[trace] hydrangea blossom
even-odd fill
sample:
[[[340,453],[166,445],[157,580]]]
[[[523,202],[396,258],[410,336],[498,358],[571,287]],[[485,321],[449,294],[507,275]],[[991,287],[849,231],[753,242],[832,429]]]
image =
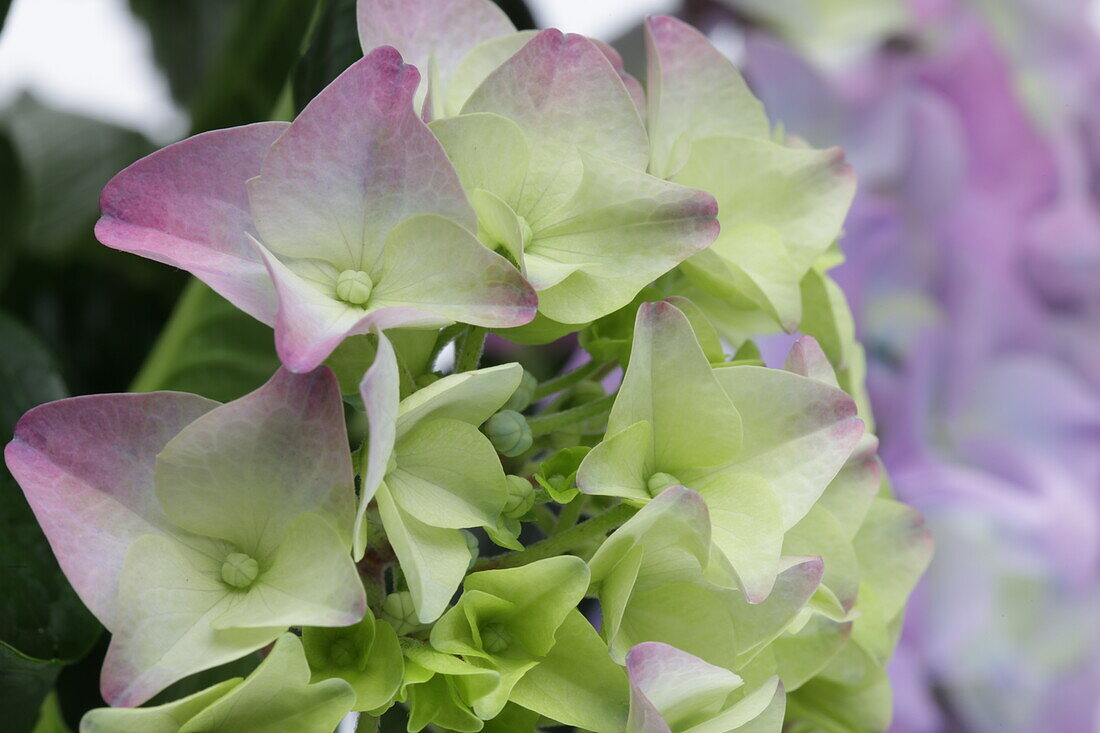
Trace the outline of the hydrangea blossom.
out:
[[[180,393],[82,397],[41,406],[26,414],[5,454],[75,588],[113,634],[102,682],[109,703],[139,705],[174,681],[273,645],[253,674],[156,707],[92,711],[83,729],[329,731],[345,712],[421,729],[533,731],[544,723],[603,733],[884,729],[890,718],[889,661],[908,594],[928,560],[931,544],[919,514],[894,500],[881,472],[846,302],[825,275],[855,182],[838,149],[813,150],[776,134],[736,70],[697,32],[671,17],[648,20],[648,89],[627,74],[617,53],[598,41],[553,30],[519,34],[488,0],[359,0],[358,28],[365,53],[288,124],[265,123],[193,137],[138,162],[107,185],[97,234],[106,244],[187,268],[240,308],[272,326],[283,368],[260,390],[224,405]],[[589,361],[542,382],[519,362],[481,367],[482,347],[489,328],[519,341],[542,342],[576,332]],[[765,368],[754,338],[777,330],[802,330],[783,368]],[[351,451],[345,409],[363,442]],[[454,343],[454,369],[435,357]]]

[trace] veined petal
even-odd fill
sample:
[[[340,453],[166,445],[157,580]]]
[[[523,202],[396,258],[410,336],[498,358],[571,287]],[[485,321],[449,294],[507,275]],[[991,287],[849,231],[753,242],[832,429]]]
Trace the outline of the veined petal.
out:
[[[405,435],[423,421],[430,419],[448,419],[460,421],[476,427],[481,425],[500,409],[520,384],[524,370],[517,362],[449,375],[414,393],[401,402],[398,410],[397,433],[399,437]]]
[[[822,382],[782,370],[751,366],[734,366],[715,369],[713,373],[741,415],[744,439],[741,450],[733,464],[734,471],[759,475],[773,485],[780,503],[784,530],[793,527],[817,500],[847,460],[863,434],[863,423],[856,415],[856,404],[846,393]]]
[[[506,34],[481,42],[466,55],[454,70],[446,94],[444,113],[449,117],[460,114],[465,103],[473,93],[489,75],[523,47],[538,33],[533,29]]]
[[[264,246],[279,257],[323,260],[342,270],[372,271],[393,228],[406,219],[421,214],[438,214],[473,230],[476,221],[453,168],[436,139],[413,111],[411,101],[420,78],[416,69],[403,63],[399,54],[391,48],[378,48],[355,63],[323,90],[302,112],[265,156],[259,176],[248,183],[252,210]]]
[[[499,7],[488,0],[360,0],[357,4],[358,31],[364,54],[379,46],[393,46],[413,65],[419,69],[425,80],[416,91],[413,101],[417,110],[423,110],[426,119],[438,118],[442,112],[443,101],[447,99],[452,76],[459,77],[460,63],[474,48],[486,40],[514,33],[515,27]],[[432,109],[424,104],[430,95]]]
[[[137,706],[177,680],[195,672],[214,667],[242,656],[273,641],[286,627],[216,630],[212,622],[234,604],[233,592],[215,576],[221,561],[185,547],[175,540],[159,535],[146,535],[135,540],[128,554],[119,585],[117,623],[104,664],[101,679],[101,691],[105,700],[116,706]]]
[[[419,620],[423,623],[432,623],[442,614],[461,583],[469,564],[470,552],[460,530],[431,527],[405,512],[392,497],[384,482],[378,489],[376,496],[379,512],[389,540],[393,547],[407,580]]]
[[[631,712],[627,730],[631,733],[670,733],[670,724],[680,730],[693,719],[698,720],[708,713],[720,710],[730,693],[742,686],[743,680],[731,671],[711,664],[667,644],[659,642],[645,642],[632,648],[626,657],[626,666],[631,688]]]
[[[138,537],[149,534],[171,534],[175,532],[156,499],[153,479],[156,456],[167,443],[189,424],[218,406],[216,402],[191,394],[160,392],[144,394],[97,395],[60,400],[31,409],[16,425],[12,442],[4,449],[7,466],[23,490],[65,574],[84,603],[109,630],[117,628],[117,602],[119,578],[127,552]]]
[[[672,177],[685,164],[694,140],[716,135],[730,135],[767,139],[770,135],[770,126],[762,105],[752,94],[735,66],[701,33],[684,22],[669,16],[647,17],[646,24],[648,129],[653,150],[650,165],[651,172],[663,178]]]
[[[719,465],[732,459],[740,447],[742,428],[738,411],[724,392],[700,347],[688,319],[670,303],[657,302],[644,304],[639,308],[630,360],[621,388],[609,417],[608,434],[612,435],[639,421],[646,420],[652,425],[654,470],[674,474],[678,471]]]
[[[479,189],[491,192],[515,211],[519,208],[521,195],[526,185],[526,176],[531,154],[528,139],[518,124],[497,114],[475,113],[434,121],[430,127],[440,141],[457,171],[464,188],[472,193]]]
[[[560,208],[546,215],[541,222],[533,225],[534,235],[524,253],[541,258],[525,260],[532,280],[550,280],[541,272],[543,261],[575,267],[577,271],[539,293],[539,311],[559,322],[586,323],[627,305],[643,287],[713,242],[718,235],[717,206],[711,194],[668,182],[584,151],[580,153],[584,176],[570,199]]]
[[[775,230],[784,244],[790,261],[801,277],[838,236],[855,192],[856,177],[839,148],[821,150],[785,147],[766,139],[726,136],[700,138],[692,144],[691,155],[675,177],[675,181],[711,192],[717,200],[722,231],[715,246],[720,248],[725,238],[749,236],[764,227]]]
[[[441,216],[426,215],[411,218],[396,227],[389,236],[379,268],[374,293],[368,304],[371,309],[414,309],[435,315],[444,321],[455,321],[493,328],[518,326],[529,322],[536,314],[537,298],[533,289],[507,260],[484,247],[470,231]]]
[[[279,545],[269,557],[262,560],[260,574],[252,585],[233,605],[213,621],[215,629],[240,629],[280,626],[348,626],[360,620],[366,611],[366,598],[357,570],[348,553],[346,545],[328,523],[316,515],[305,514],[290,522]]]
[[[258,558],[267,556],[279,542],[288,523],[305,512],[317,513],[330,523],[344,544],[350,549],[353,518],[354,486],[342,405],[336,378],[325,368],[299,375],[281,369],[264,386],[246,396],[211,411],[186,427],[166,445],[157,458],[155,476],[157,497],[172,522],[188,531],[234,543],[241,551]]]
[[[509,497],[504,472],[496,452],[486,436],[471,424],[447,418],[434,418],[423,422],[399,439],[395,449],[396,467],[387,473],[386,482],[394,499],[410,515],[427,525],[453,529],[495,525]]]
[[[101,215],[95,229],[97,239],[107,246],[153,259],[191,272],[230,302],[264,323],[273,325],[276,312],[275,294],[263,263],[246,239],[246,233],[255,233],[245,182],[260,173],[261,162],[270,147],[289,127],[283,122],[266,122],[203,133],[169,146],[134,163],[115,176],[104,189],[100,199]]]
[[[647,421],[641,420],[614,434],[610,433],[585,456],[577,472],[577,486],[583,493],[614,496],[639,501],[647,501],[651,498],[648,488],[649,477],[656,472],[653,451],[652,425]]]

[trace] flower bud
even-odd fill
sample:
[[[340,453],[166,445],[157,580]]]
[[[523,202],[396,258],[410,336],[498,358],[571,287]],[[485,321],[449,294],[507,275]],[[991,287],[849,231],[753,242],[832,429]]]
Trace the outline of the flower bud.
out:
[[[255,559],[244,553],[235,552],[229,554],[225,559],[221,568],[221,578],[227,584],[235,588],[244,589],[250,587],[259,574],[259,565]]]
[[[502,512],[505,517],[511,519],[518,519],[527,513],[535,503],[535,493],[534,488],[528,480],[520,476],[506,475],[508,490],[508,499]]]
[[[669,473],[659,472],[654,474],[648,479],[647,488],[651,497],[655,497],[668,488],[672,486],[681,485],[680,480]]]
[[[501,624],[496,622],[492,622],[485,625],[480,631],[483,649],[491,654],[499,654],[505,651],[512,641],[512,636],[508,629]]]
[[[503,408],[508,410],[521,411],[531,404],[538,383],[535,377],[530,372],[524,371],[520,384],[513,394],[505,404]]]
[[[388,594],[383,602],[379,617],[391,625],[399,636],[418,630],[422,625],[417,614],[410,592],[405,591]]]
[[[515,410],[502,410],[494,415],[484,424],[483,429],[497,451],[505,456],[512,457],[520,455],[529,449],[534,441],[531,430],[525,418]]]
[[[336,283],[336,297],[341,300],[352,305],[361,306],[367,302],[373,289],[373,282],[368,273],[357,270],[345,270],[338,275]]]

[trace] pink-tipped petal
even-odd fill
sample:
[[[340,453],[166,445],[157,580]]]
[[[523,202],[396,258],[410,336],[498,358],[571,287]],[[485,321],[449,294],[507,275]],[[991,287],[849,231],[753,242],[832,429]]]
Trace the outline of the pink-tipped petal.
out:
[[[770,135],[770,127],[762,105],[754,98],[737,69],[701,33],[685,23],[671,16],[649,17],[646,24],[648,106],[647,111],[649,132],[653,153],[650,168],[655,175],[667,177],[673,176],[686,160],[691,141],[711,136],[726,135],[765,138]]]
[[[515,28],[504,12],[489,0],[359,0],[357,7],[358,32],[363,51],[368,53],[378,46],[391,46],[397,49],[408,62],[419,69],[424,80],[415,95],[415,109],[423,111],[426,119],[434,118],[431,107],[446,99],[451,77],[464,57],[476,46],[484,41],[515,32]]]
[[[208,132],[178,142],[137,161],[114,177],[103,190],[100,202],[102,215],[95,228],[96,237],[107,246],[153,259],[191,272],[239,308],[267,324],[274,323],[276,308],[274,293],[266,270],[246,240],[247,233],[255,233],[245,183],[260,172],[261,163],[269,148],[287,129],[287,123],[271,122]]]
[[[317,259],[336,265],[338,269],[371,270],[394,226],[417,214],[439,214],[473,230],[477,222],[453,168],[437,140],[412,109],[412,98],[421,77],[416,69],[403,63],[400,54],[390,47],[376,49],[347,69],[307,106],[265,157],[259,177],[248,184],[253,214],[264,246],[279,257]]]
[[[341,399],[336,378],[328,368],[322,368],[307,374],[295,374],[282,368],[266,384],[250,394],[215,409],[188,425],[164,447],[157,460],[155,476],[157,496],[166,513],[175,524],[194,533],[230,541],[252,556],[262,556],[278,544],[288,523],[307,511],[323,516],[350,548],[354,495],[353,477]]]
[[[109,630],[115,628],[119,577],[127,551],[140,535],[174,533],[154,495],[153,480],[156,457],[168,442],[193,421],[217,407],[218,403],[190,394],[163,392],[143,394],[98,395],[61,400],[31,409],[17,424],[14,438],[4,451],[7,465],[24,492],[68,580],[91,611]]]
[[[835,371],[816,339],[812,336],[804,335],[799,337],[791,348],[784,366],[786,370],[802,376],[818,380],[833,387],[839,388]]]
[[[543,164],[549,165],[559,153],[552,148],[563,145],[588,151],[640,170],[645,168],[649,153],[644,127],[627,87],[607,56],[594,42],[584,37],[551,29],[541,32],[487,78],[464,105],[463,113],[490,112],[501,115],[519,124],[532,141],[534,159],[544,155]]]

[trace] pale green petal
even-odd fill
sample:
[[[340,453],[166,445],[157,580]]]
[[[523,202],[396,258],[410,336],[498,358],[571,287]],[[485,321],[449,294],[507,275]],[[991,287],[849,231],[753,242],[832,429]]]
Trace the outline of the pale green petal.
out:
[[[261,388],[235,401],[217,407],[190,424],[171,440],[157,456],[154,479],[157,498],[170,520],[178,526],[201,535],[224,539],[256,559],[267,556],[277,545],[287,524],[306,511],[324,516],[350,545],[354,498],[353,477],[338,383],[328,369],[319,369],[307,374],[295,374],[281,369]]]
[[[516,123],[497,114],[477,113],[435,121],[430,126],[444,148],[458,173],[464,189],[468,192],[482,189],[493,193],[515,211],[519,205],[522,191],[527,184],[525,175],[530,159],[530,146],[524,133]]]
[[[216,630],[213,623],[237,601],[236,594],[219,579],[222,557],[215,557],[215,548],[206,547],[203,554],[162,536],[148,535],[136,539],[127,555],[120,580],[118,620],[104,664],[101,680],[101,692],[111,705],[130,706],[140,704],[170,684],[188,675],[238,658],[265,645],[276,638],[286,627]]]
[[[460,531],[432,527],[421,522],[401,509],[391,495],[384,482],[375,496],[386,534],[396,554],[409,586],[419,619],[423,624],[435,621],[447,606],[466,573],[470,558],[470,552]]]
[[[495,524],[508,500],[506,480],[499,458],[489,439],[471,424],[448,418],[434,418],[421,422],[398,440],[395,451],[396,467],[387,474],[385,480],[393,497],[405,512],[430,526],[456,529]]]
[[[508,204],[496,194],[481,188],[476,188],[470,192],[470,199],[479,219],[479,237],[489,248],[499,251],[514,263],[518,263],[521,273],[526,274],[526,267],[524,263],[524,255],[525,239],[529,238],[529,232],[526,236],[520,219]]]
[[[747,227],[769,227],[777,232],[800,279],[838,236],[855,192],[855,177],[839,149],[818,150],[782,146],[765,139],[723,136],[700,139],[693,143],[690,157],[675,178],[677,182],[707,190],[715,196],[719,205],[722,239]]]
[[[708,718],[721,710],[731,693],[743,685],[742,679],[729,670],[709,664],[699,658],[663,643],[651,642],[635,646],[627,656],[626,664],[632,688],[631,723],[628,727],[628,733],[649,733],[642,724],[648,707],[654,709],[668,726],[677,731],[688,728],[696,721]]]
[[[788,717],[792,720],[803,720],[812,724],[814,729],[827,733],[848,733],[852,731],[877,731],[886,730],[890,723],[892,715],[892,702],[889,678],[882,667],[870,666],[862,681],[852,686],[820,676],[810,681],[788,697]]]
[[[628,688],[625,671],[610,659],[605,645],[595,630],[578,611],[572,610],[566,616],[556,633],[556,643],[545,658],[518,681],[512,691],[510,699],[520,705],[562,723],[598,733],[620,733],[626,724],[628,705]]]
[[[770,126],[761,103],[754,98],[735,66],[698,31],[680,20],[666,16],[648,17],[645,27],[647,58],[647,99],[648,127],[653,150],[649,167],[657,175],[670,178],[683,164],[695,139],[722,134],[761,138],[770,137]]]
[[[736,455],[741,442],[741,418],[717,380],[687,318],[669,303],[643,303],[638,313],[630,362],[609,419],[607,434],[614,434],[639,421],[648,421],[652,425],[654,470],[675,475],[680,471],[727,463]]]
[[[366,535],[366,511],[385,475],[394,448],[396,424],[400,397],[400,375],[396,355],[390,341],[381,331],[377,331],[378,346],[373,361],[359,383],[359,393],[363,403],[368,426],[368,435],[366,443],[361,449],[367,451],[366,469],[360,475],[359,497],[354,532],[353,556],[357,560],[362,558],[365,551]]]
[[[260,558],[260,575],[246,592],[235,594],[236,602],[213,622],[216,629],[227,629],[281,626],[347,626],[361,619],[366,609],[365,593],[357,571],[346,547],[327,524],[315,515],[305,514],[289,524],[279,545],[270,557]]]
[[[752,366],[733,366],[716,369],[712,372],[735,406],[743,421],[744,438],[741,450],[733,464],[735,471],[759,475],[775,487],[781,508],[784,529],[792,528],[817,500],[848,458],[863,433],[863,424],[855,415],[855,404],[847,394],[818,381],[781,370]]]
[[[92,710],[85,714],[80,723],[80,733],[179,733],[181,726],[213,702],[241,683],[240,677],[226,680],[193,694],[175,701],[154,707],[124,708],[100,708]]]
[[[304,628],[302,638],[314,682],[331,678],[339,678],[349,683],[356,693],[355,710],[364,711],[374,710],[389,703],[399,690],[404,676],[404,665],[402,649],[396,633],[390,624],[368,615],[357,625],[341,629]],[[348,656],[348,649],[358,650],[358,656]]]
[[[705,500],[710,515],[714,545],[725,555],[738,577],[745,596],[753,602],[760,602],[767,597],[778,573],[784,533],[782,517],[782,506],[772,483],[756,475],[739,472],[722,472],[697,487]]]
[[[388,308],[397,308],[432,315],[441,326],[450,320],[488,327],[518,326],[528,322],[534,317],[537,299],[532,288],[509,262],[482,245],[472,233],[453,221],[436,215],[423,215],[410,218],[395,227],[387,238],[380,262],[370,270],[375,285],[367,305],[371,311]]]
[[[446,115],[450,117],[459,114],[468,99],[482,82],[496,69],[514,54],[536,35],[536,31],[528,30],[504,35],[481,42],[467,53],[454,69],[447,92],[444,107]]]
[[[816,614],[796,633],[782,634],[767,647],[774,660],[777,672],[783,680],[787,690],[793,692],[820,673],[848,642],[853,625],[848,622],[840,623]]]
[[[618,637],[610,642],[613,657],[620,660],[636,644],[647,641],[659,641],[687,651],[713,664],[732,668],[737,663],[738,645],[736,620],[731,614],[733,592],[719,590],[688,582],[669,584],[634,593],[623,618]]]
[[[818,504],[813,507],[800,522],[788,531],[784,539],[783,549],[784,555],[819,556],[824,561],[825,572],[822,581],[840,602],[846,611],[855,605],[861,571],[851,542],[839,521],[826,509]]]
[[[726,358],[721,340],[717,331],[702,309],[687,297],[676,295],[665,299],[683,313],[689,320],[700,346],[708,360],[712,363],[723,362]]]
[[[577,486],[585,493],[620,497],[640,501],[648,501],[651,497],[647,487],[648,478],[655,472],[653,458],[652,429],[649,422],[639,421],[614,434],[608,432],[608,436],[584,457],[577,474]]]
[[[400,439],[423,420],[431,418],[443,418],[465,422],[476,427],[480,425],[499,410],[515,391],[522,379],[523,369],[517,362],[503,365],[449,375],[417,391],[402,401],[398,409],[397,434]]]
[[[540,292],[538,309],[548,317],[561,322],[584,323],[626,306],[642,288],[712,242],[718,234],[714,199],[707,193],[659,179],[596,154],[581,151],[580,158],[583,173],[578,187],[564,204],[540,217],[528,217],[535,234],[525,251],[560,266],[578,267],[577,272]],[[526,266],[534,284],[549,279],[540,270],[542,260],[530,260]]]
[[[786,704],[784,689],[778,678],[773,677],[744,697],[725,711],[706,722],[687,729],[684,733],[780,733],[783,727]]]
[[[785,558],[789,566],[781,571],[769,596],[762,603],[754,604],[746,602],[739,593],[730,592],[731,609],[738,638],[738,646],[742,656],[741,664],[749,661],[753,655],[782,633],[798,615],[819,587],[823,571],[823,562],[816,558]]]
[[[301,643],[297,636],[288,633],[280,636],[269,655],[246,680],[193,718],[181,729],[180,733],[313,733],[332,730],[353,706],[356,694],[344,680],[330,679],[310,685],[310,672]]]
[[[830,511],[839,521],[846,536],[850,539],[854,537],[862,524],[882,485],[884,470],[881,461],[872,449],[869,454],[855,455],[844,466],[822,494],[819,504]],[[865,436],[865,440],[874,436]]]

